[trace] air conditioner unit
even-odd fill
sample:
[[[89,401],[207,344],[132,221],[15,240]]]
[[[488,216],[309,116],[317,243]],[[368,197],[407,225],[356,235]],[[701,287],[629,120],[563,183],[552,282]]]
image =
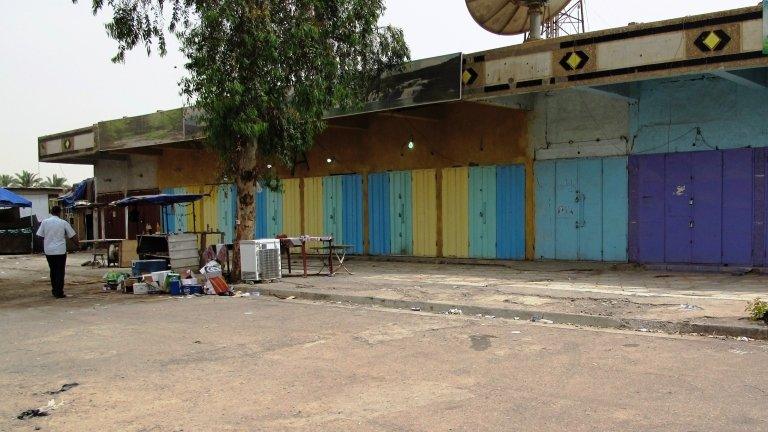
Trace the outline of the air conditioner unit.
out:
[[[241,276],[244,281],[258,281],[271,280],[281,278],[280,240],[276,239],[260,239],[258,240],[245,240],[240,242]]]

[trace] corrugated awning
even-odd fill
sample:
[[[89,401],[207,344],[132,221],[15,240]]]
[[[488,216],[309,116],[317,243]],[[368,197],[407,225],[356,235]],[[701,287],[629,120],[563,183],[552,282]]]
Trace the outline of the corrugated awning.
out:
[[[197,194],[180,194],[176,195],[162,194],[156,195],[146,195],[129,197],[109,203],[111,206],[124,207],[131,205],[142,204],[154,204],[164,206],[183,203],[193,202],[202,199],[203,195]]]

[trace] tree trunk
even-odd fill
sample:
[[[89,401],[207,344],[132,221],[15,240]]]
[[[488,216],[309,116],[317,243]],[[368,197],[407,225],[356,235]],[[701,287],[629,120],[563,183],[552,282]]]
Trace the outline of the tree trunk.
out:
[[[234,175],[237,192],[237,217],[232,266],[232,280],[236,282],[241,281],[241,274],[239,242],[242,240],[253,240],[255,233],[255,199],[254,195],[255,191],[257,176],[256,163],[257,158],[255,149],[250,148],[243,152],[237,163]]]

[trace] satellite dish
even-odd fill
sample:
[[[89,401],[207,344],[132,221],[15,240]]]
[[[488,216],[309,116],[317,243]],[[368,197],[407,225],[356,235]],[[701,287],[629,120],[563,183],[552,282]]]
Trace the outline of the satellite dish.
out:
[[[530,39],[541,39],[542,22],[553,17],[566,7],[571,0],[466,0],[467,7],[474,20],[482,27],[490,32],[502,35],[512,35],[524,33],[530,31]]]

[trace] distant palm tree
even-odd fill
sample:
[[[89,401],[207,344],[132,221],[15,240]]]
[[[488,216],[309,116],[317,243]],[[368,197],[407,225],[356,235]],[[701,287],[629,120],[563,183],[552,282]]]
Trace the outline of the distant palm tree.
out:
[[[14,181],[14,177],[10,175],[6,174],[0,174],[0,187],[7,187],[12,186],[12,185]]]
[[[59,177],[58,175],[54,174],[52,176],[48,177],[42,182],[41,186],[45,187],[58,188],[63,188],[67,187],[67,179],[63,177]]]
[[[14,180],[12,186],[29,188],[32,187],[39,187],[42,182],[42,180],[34,173],[24,170],[20,173],[16,173],[14,176]]]

